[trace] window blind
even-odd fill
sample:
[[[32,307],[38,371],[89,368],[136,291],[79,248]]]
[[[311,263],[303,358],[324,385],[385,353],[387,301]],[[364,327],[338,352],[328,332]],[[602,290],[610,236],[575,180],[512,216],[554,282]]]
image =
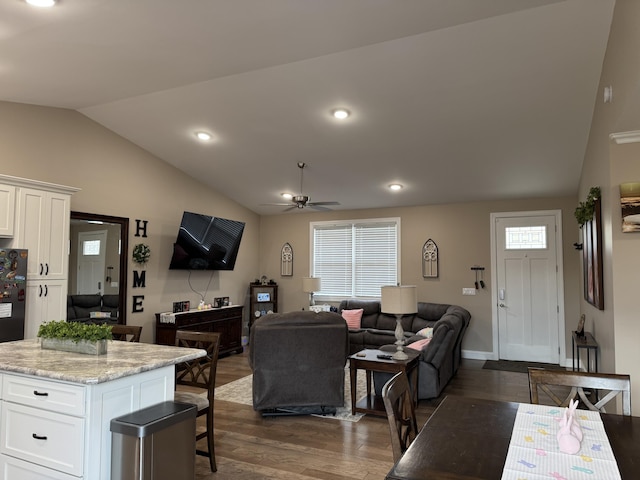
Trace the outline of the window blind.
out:
[[[316,222],[312,224],[312,275],[322,279],[322,291],[316,293],[316,297],[334,298],[357,297],[379,297],[381,285],[397,285],[398,271],[398,229],[399,219],[370,220],[365,221],[333,222]]]

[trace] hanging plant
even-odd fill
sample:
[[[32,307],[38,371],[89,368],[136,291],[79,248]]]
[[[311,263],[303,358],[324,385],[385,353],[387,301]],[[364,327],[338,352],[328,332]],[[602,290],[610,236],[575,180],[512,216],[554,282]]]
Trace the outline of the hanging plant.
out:
[[[133,259],[136,263],[141,264],[145,264],[149,259],[151,254],[151,250],[147,245],[143,244],[136,244],[133,249]]]
[[[600,198],[601,190],[600,192],[600,187],[592,187],[589,191],[587,198],[585,202],[580,202],[574,213],[576,219],[581,227],[587,222],[593,219],[594,214],[595,210],[595,204],[597,199]]]

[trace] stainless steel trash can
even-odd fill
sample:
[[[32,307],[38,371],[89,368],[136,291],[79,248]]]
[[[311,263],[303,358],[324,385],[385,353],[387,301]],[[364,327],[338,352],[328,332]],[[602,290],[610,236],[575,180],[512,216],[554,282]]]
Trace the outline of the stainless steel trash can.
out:
[[[122,416],[111,420],[112,443],[111,462],[111,480],[186,480],[195,478],[195,435],[196,409],[194,405],[174,402],[164,402]]]

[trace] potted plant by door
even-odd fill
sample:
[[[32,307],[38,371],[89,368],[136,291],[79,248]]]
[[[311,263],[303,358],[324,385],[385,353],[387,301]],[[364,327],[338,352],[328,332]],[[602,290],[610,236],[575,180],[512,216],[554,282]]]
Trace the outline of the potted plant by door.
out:
[[[41,348],[46,349],[66,351],[77,353],[99,355],[107,353],[107,341],[112,339],[111,326],[106,324],[101,325],[93,324],[87,324],[79,322],[69,322],[62,320],[60,321],[52,321],[43,323],[39,328],[38,335],[41,339]]]

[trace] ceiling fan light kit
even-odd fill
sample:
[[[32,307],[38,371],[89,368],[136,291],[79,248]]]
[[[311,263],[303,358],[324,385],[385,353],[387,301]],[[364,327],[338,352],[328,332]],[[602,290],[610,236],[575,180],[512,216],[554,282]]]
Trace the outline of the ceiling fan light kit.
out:
[[[303,194],[303,173],[306,163],[302,162],[298,162],[297,165],[300,170],[300,195],[292,195],[284,193],[281,194],[282,197],[291,199],[291,203],[280,203],[262,204],[266,206],[284,206],[288,207],[283,211],[286,212],[296,209],[302,209],[308,207],[315,209],[315,210],[326,211],[331,210],[325,207],[331,205],[340,205],[340,203],[335,201],[313,202],[309,201],[309,196]]]

